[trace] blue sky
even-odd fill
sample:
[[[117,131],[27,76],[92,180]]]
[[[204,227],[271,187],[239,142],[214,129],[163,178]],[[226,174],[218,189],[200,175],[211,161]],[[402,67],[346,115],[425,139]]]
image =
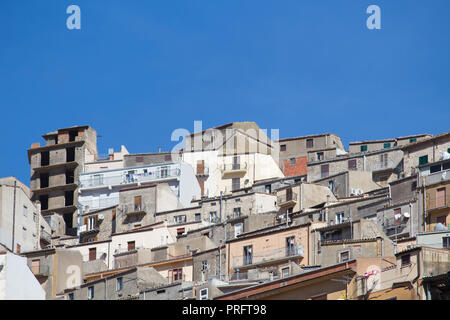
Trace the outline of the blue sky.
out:
[[[130,152],[156,152],[159,146],[168,151],[177,143],[169,141],[172,131],[181,127],[193,132],[193,120],[203,120],[203,129],[234,121],[255,121],[262,129],[280,129],[280,138],[328,132],[340,135],[346,145],[355,140],[388,138],[418,133],[441,133],[449,130],[450,100],[450,0],[398,0],[394,1],[330,0],[257,0],[185,0],[181,1],[65,0],[25,1],[1,0],[0,5],[0,104],[2,112],[0,131],[3,138],[3,151],[0,160],[0,176],[15,176],[29,185],[30,170],[26,151],[33,142],[43,142],[41,135],[59,128],[86,124],[95,128],[99,135],[99,153],[106,153],[109,146],[118,150],[123,143]],[[381,30],[366,29],[366,7],[376,3],[381,9]],[[81,30],[68,30],[66,9],[71,3],[81,7]]]

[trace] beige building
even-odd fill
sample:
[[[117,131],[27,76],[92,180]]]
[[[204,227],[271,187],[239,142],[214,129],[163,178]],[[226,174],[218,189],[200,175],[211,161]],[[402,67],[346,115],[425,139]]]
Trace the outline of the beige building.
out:
[[[419,142],[433,136],[429,134],[419,134],[413,135],[400,137],[392,139],[372,140],[363,141],[357,142],[349,142],[349,152],[351,153],[368,152],[388,149],[394,147],[401,147],[412,143]]]
[[[114,148],[109,148],[107,157],[102,159],[100,158],[96,159],[95,154],[88,154],[86,158],[86,162],[84,164],[84,168],[83,172],[94,172],[104,170],[120,169],[125,167],[124,162],[124,157],[129,154],[129,153],[125,146],[122,145],[120,152],[114,152]]]
[[[272,143],[265,133],[253,122],[242,122],[240,123],[232,123],[195,133],[185,137],[186,146],[183,151],[183,160],[193,167],[200,185],[202,196],[211,197],[219,196],[221,192],[228,195],[233,191],[251,187],[256,180],[285,177],[277,165],[277,157],[274,153],[275,149]]]

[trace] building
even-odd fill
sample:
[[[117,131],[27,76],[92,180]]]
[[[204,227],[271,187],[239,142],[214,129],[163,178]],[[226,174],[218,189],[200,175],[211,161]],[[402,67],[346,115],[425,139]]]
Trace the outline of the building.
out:
[[[40,205],[31,201],[31,193],[28,187],[14,177],[0,178],[0,244],[4,246],[9,250],[16,253],[41,249],[51,244],[52,231],[49,225],[43,218],[40,211]]]
[[[84,164],[84,168],[83,172],[94,172],[98,171],[107,170],[118,169],[126,167],[124,159],[129,153],[125,146],[122,145],[120,152],[114,152],[113,148],[108,148],[108,155],[104,158],[96,158],[94,154],[87,155],[86,161]]]
[[[280,161],[279,160],[280,167],[285,176],[294,176],[307,174],[307,163],[317,161],[334,158],[338,155],[342,155],[346,153],[340,137],[334,134],[327,133],[325,134],[311,135],[292,138],[287,138],[278,140],[279,153]]]
[[[418,135],[413,135],[395,138],[393,139],[371,140],[356,142],[349,142],[349,152],[351,153],[368,152],[388,149],[390,148],[399,146],[400,147],[407,145],[411,143],[419,142],[429,138],[433,136],[429,134],[416,134]]]
[[[0,252],[0,300],[45,300],[45,290],[42,288],[27,264],[27,259],[5,250],[6,251]]]
[[[251,187],[255,181],[272,178],[280,178],[285,177],[277,165],[278,159],[274,145],[263,131],[253,122],[236,122],[191,134],[185,137],[185,147],[182,154],[183,160],[194,168],[200,185],[202,196],[214,197],[230,193],[237,190]]]
[[[97,134],[95,130],[88,126],[73,126],[75,127],[61,129],[42,135],[46,142],[45,146],[40,146],[40,143],[33,143],[28,151],[28,160],[31,166],[31,178],[30,185],[32,193],[31,197],[32,201],[40,200],[41,206],[41,212],[43,216],[55,214],[59,214],[63,216],[65,221],[67,235],[76,235],[77,222],[78,190],[78,176],[83,170],[85,162],[89,159],[91,161],[97,157]]]

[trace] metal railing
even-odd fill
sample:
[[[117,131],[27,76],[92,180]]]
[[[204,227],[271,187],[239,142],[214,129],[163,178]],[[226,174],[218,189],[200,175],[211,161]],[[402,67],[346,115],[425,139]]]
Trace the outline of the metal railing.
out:
[[[143,212],[147,213],[147,206],[142,204],[140,205],[133,204],[130,204],[121,206],[122,213],[129,215],[127,214],[130,214]]]
[[[206,166],[202,168],[204,170],[199,170],[199,168],[197,168],[196,173],[196,175],[209,175],[209,167],[206,167]]]
[[[104,208],[117,205],[119,204],[119,197],[112,197],[114,198],[110,198],[102,199],[100,198],[92,200],[83,200],[83,198],[79,198],[79,204],[81,207],[83,212],[85,212],[88,210],[92,210]]]
[[[426,198],[426,210],[428,211],[441,208],[445,208],[449,206],[450,200],[449,202],[450,196],[446,196],[441,198],[439,198],[435,195]]]
[[[442,170],[444,171],[435,172],[423,177],[423,179],[425,183],[425,185],[430,185],[444,181],[450,180],[450,170]]]
[[[286,203],[290,201],[297,201],[297,194],[294,192],[290,193],[286,193],[283,195],[277,197],[277,203],[278,205]]]
[[[165,169],[143,173],[138,174],[134,174],[123,172],[123,171],[115,175],[111,176],[103,176],[103,174],[95,175],[83,176],[79,178],[79,189],[88,188],[92,188],[97,187],[118,185],[152,181],[156,180],[161,179],[171,178],[180,176],[181,171],[178,167],[174,169]]]
[[[40,234],[40,238],[45,241],[49,243],[51,243],[51,234],[44,230],[41,230]]]
[[[239,163],[223,164],[223,167],[222,171],[228,171],[243,170],[247,170],[247,163],[245,162],[243,163]]]
[[[295,247],[284,247],[272,250],[265,251],[257,254],[237,256],[233,257],[233,267],[236,268],[253,264],[268,262],[275,260],[299,255],[300,256],[304,256],[303,246],[300,245]]]

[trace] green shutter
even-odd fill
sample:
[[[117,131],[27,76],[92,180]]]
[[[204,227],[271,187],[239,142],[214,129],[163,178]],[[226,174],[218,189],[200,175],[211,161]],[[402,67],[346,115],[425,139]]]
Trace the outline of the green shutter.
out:
[[[362,152],[367,151],[367,145],[361,145],[360,148],[361,153]]]
[[[412,143],[417,141],[416,138],[410,138],[409,142]]]
[[[447,151],[447,153],[450,153],[450,148],[448,148]]]
[[[391,143],[384,143],[384,147],[383,145],[384,149],[387,149],[391,147]]]
[[[428,155],[423,156],[419,157],[419,165],[423,165],[428,163]]]

